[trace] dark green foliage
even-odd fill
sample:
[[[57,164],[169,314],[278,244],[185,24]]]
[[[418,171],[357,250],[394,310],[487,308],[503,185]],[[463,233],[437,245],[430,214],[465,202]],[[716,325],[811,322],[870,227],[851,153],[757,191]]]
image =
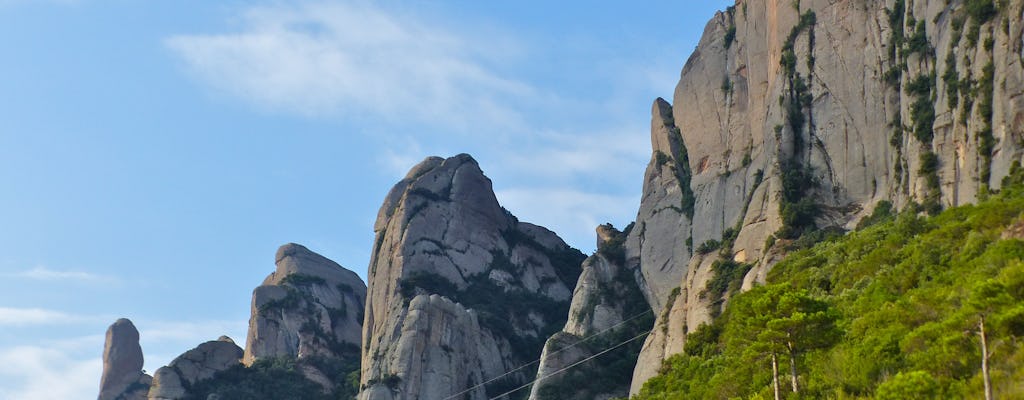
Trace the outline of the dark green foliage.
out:
[[[906,11],[905,6],[905,0],[896,0],[892,10],[886,9],[891,34],[888,47],[890,59],[895,60],[897,55],[896,51],[903,46],[905,40],[904,27],[905,15]]]
[[[625,229],[624,231],[620,232],[612,238],[610,240],[600,243],[597,252],[603,255],[609,260],[620,265],[625,265],[625,249],[624,245],[627,238],[635,223],[630,223]],[[605,226],[613,230],[615,229],[610,223],[606,223]]]
[[[926,24],[923,20],[917,22],[913,35],[907,39],[905,55],[915,54],[916,53],[922,56],[926,56],[932,53],[933,50],[928,40],[926,32]]]
[[[713,274],[702,294],[707,296],[711,301],[711,313],[712,317],[717,317],[721,312],[722,308],[722,304],[727,293],[734,294],[738,292],[742,283],[744,277],[748,271],[752,268],[752,264],[741,263],[731,260],[721,259],[723,260],[716,260],[712,265]]]
[[[918,175],[925,178],[926,188],[928,189],[923,200],[922,205],[923,209],[931,215],[937,215],[941,210],[940,195],[941,197],[940,182],[938,174],[940,160],[936,154],[930,151],[925,151],[920,155],[919,164]]]
[[[938,171],[939,164],[939,160],[938,156],[934,153],[929,151],[930,152],[923,152],[920,156],[920,166],[918,172],[919,176],[925,176],[933,174]]]
[[[675,157],[676,163],[675,167],[676,177],[682,191],[681,196],[680,206],[686,216],[692,220],[694,215],[694,209],[696,198],[691,187],[692,171],[690,167],[687,148],[682,140],[682,136],[677,127],[672,126],[673,135],[677,135],[680,141]]]
[[[915,101],[911,105],[911,119],[913,123],[913,132],[918,141],[924,144],[930,144],[934,136],[934,132],[933,128],[936,115],[935,112],[932,93],[935,85],[935,73],[925,75],[921,75],[909,82],[907,86],[907,93],[916,97]]]
[[[310,286],[314,284],[326,284],[326,281],[322,278],[315,276],[295,273],[287,275],[283,280],[282,278],[281,284],[288,284],[294,286]]]
[[[293,309],[299,305],[303,300],[303,295],[297,290],[291,287],[284,287],[287,291],[286,296],[280,299],[276,299],[265,303],[259,307],[259,312],[261,315],[265,315],[276,310],[282,310]]]
[[[929,75],[920,75],[914,79],[909,81],[906,86],[905,89],[908,94],[916,96],[927,96],[931,94],[932,87],[934,83],[934,77]]]
[[[813,101],[809,83],[795,70],[796,59],[793,47],[796,39],[805,29],[808,33],[809,48],[813,51],[816,15],[812,9],[801,14],[799,24],[792,29],[783,46],[782,65],[786,73],[789,89],[788,95],[784,98],[786,122],[792,132],[792,152],[788,159],[780,161],[780,168],[782,172],[783,198],[780,204],[780,213],[783,218],[783,226],[775,235],[784,238],[794,238],[815,227],[814,219],[819,211],[817,205],[807,196],[817,183],[808,167],[803,166],[800,160],[804,144],[803,137],[807,119],[805,111],[810,114]],[[813,52],[809,55],[808,68],[813,67]],[[775,132],[779,135],[780,129]]]
[[[711,323],[713,324],[701,324],[696,330],[691,332],[687,335],[684,347],[684,351],[687,355],[709,357],[718,353],[722,350],[718,345],[719,339],[722,333],[722,324]]]
[[[736,238],[738,237],[741,227],[737,226],[728,228],[723,231],[721,243],[721,248],[723,253],[723,257],[731,257],[731,252]]]
[[[1024,398],[1024,347],[1020,346],[1024,325],[1024,240],[1001,237],[1007,226],[1021,222],[1024,211],[1024,172],[1018,164],[1001,191],[979,204],[949,209],[934,217],[920,217],[914,210],[885,218],[838,239],[790,254],[770,272],[767,286],[731,297],[726,311],[710,326],[698,328],[688,339],[684,353],[665,360],[659,376],[649,381],[634,400],[667,399],[772,398],[771,369],[766,356],[775,351],[781,365],[780,377],[787,390],[789,354],[783,353],[785,332],[808,340],[794,354],[802,393],[786,398],[846,398],[915,399],[982,398],[981,359],[977,327],[980,317],[985,315],[995,398]],[[808,318],[785,312],[787,302],[805,314],[818,314],[824,318]],[[809,325],[827,328],[808,330]]]
[[[548,378],[538,395],[538,400],[594,399],[603,394],[627,394],[638,355],[643,344],[643,340],[638,339],[599,356],[564,373]],[[627,317],[641,315],[610,332],[584,338],[581,346],[591,354],[596,354],[642,334],[653,326],[654,317],[630,269],[621,268],[612,283],[613,289],[602,294],[604,304],[619,304],[622,308],[622,314]]]
[[[940,399],[939,394],[938,385],[934,378],[927,372],[923,371],[912,371],[907,373],[900,372],[895,377],[879,386],[876,397],[875,398],[879,400],[894,400],[917,399],[925,400],[936,399]]]
[[[436,293],[444,295],[457,292],[457,287],[449,280],[437,274],[423,271],[416,271],[399,281],[399,290],[403,298],[409,301],[421,291],[425,293]]]
[[[894,65],[885,71],[882,78],[885,83],[889,86],[894,88],[898,88],[899,86],[903,71],[903,65]]]
[[[819,213],[820,209],[808,195],[818,184],[810,168],[798,165],[794,163],[788,163],[782,170],[783,198],[780,206],[783,223],[783,228],[775,235],[781,238],[792,239],[797,238],[802,234],[815,228],[815,219]]]
[[[736,33],[736,27],[734,24],[729,26],[725,34],[724,39],[724,45],[726,49],[729,49],[735,39]]]
[[[731,93],[733,89],[733,85],[728,76],[723,79],[723,82],[721,88],[722,92],[727,95]]]
[[[947,101],[949,109],[953,110],[957,107],[959,100],[960,79],[956,69],[955,57],[951,50],[945,61],[945,71],[942,76],[942,79],[946,86]]]
[[[713,239],[709,239],[697,247],[696,252],[699,254],[708,254],[712,252],[721,248],[721,242]]]
[[[895,213],[891,201],[884,200],[877,203],[871,215],[862,219],[858,223],[856,229],[859,230],[866,228],[879,223],[889,221],[894,217]]]
[[[980,167],[980,180],[986,188],[991,178],[991,161],[996,142],[993,132],[992,122],[993,114],[994,90],[994,81],[995,69],[994,65],[991,61],[983,67],[983,74],[978,83],[978,89],[981,97],[978,103],[978,110],[982,117],[983,123],[983,127],[978,133],[978,153],[982,160]]]
[[[665,165],[671,162],[671,161],[668,155],[663,152],[659,151],[661,150],[656,150],[654,153],[656,166],[657,165]]]
[[[397,389],[401,382],[401,377],[395,374],[387,374],[380,378],[372,378],[367,381],[367,386],[370,386],[378,384],[383,384],[392,389]]]
[[[329,395],[323,392],[322,387],[318,384],[306,379],[298,369],[298,365],[307,361],[298,361],[288,358],[274,358],[257,360],[252,366],[247,368],[240,364],[227,370],[218,373],[210,379],[198,382],[190,388],[184,400],[206,400],[208,396],[216,394],[222,400],[346,400],[354,398],[358,389],[348,377],[353,371],[358,375],[359,363],[358,353],[349,361],[309,360],[310,364],[320,368],[328,377],[341,379],[331,381],[339,383],[335,392]]]
[[[967,0],[965,6],[966,10],[972,21],[978,24],[983,24],[989,21],[997,14],[998,10],[996,7],[994,0]]]

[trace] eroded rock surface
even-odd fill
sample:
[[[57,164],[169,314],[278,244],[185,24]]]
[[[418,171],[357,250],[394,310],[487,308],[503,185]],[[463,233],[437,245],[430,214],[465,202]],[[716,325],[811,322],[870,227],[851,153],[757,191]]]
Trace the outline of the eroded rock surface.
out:
[[[587,400],[625,397],[628,393],[631,375],[646,331],[655,319],[637,281],[642,279],[638,270],[626,267],[624,243],[629,232],[620,232],[610,225],[602,225],[597,228],[599,250],[583,262],[583,269],[574,291],[568,320],[561,332],[557,333],[546,341],[537,374],[537,383],[532,386],[530,400]]]
[[[215,341],[208,341],[184,353],[176,358],[168,365],[157,369],[153,376],[152,386],[148,394],[148,400],[177,400],[188,396],[188,388],[199,382],[214,377],[217,373],[228,369],[241,363],[243,352],[230,338],[223,336]]]
[[[544,340],[563,326],[583,256],[545,228],[521,222],[498,204],[489,181],[473,158],[464,154],[446,159],[431,157],[416,166],[388,194],[375,222],[376,240],[370,265],[366,316],[364,321],[361,400],[395,399],[442,399],[456,394],[456,398],[483,399],[495,396],[531,380],[534,374],[530,368],[505,373],[539,357]]]
[[[250,367],[257,359],[272,358],[291,358],[300,360],[300,369],[306,378],[318,383],[330,392],[341,382],[334,382],[326,377],[327,373],[306,360],[315,361],[317,365],[327,363],[340,368],[358,363],[361,338],[366,286],[357,275],[334,262],[298,244],[290,243],[280,247],[275,255],[276,268],[253,293],[252,308],[243,363]]]
[[[962,2],[930,0],[803,0],[799,2],[741,0],[709,21],[699,44],[683,68],[669,114],[661,102],[655,104],[652,135],[654,154],[645,178],[644,197],[626,254],[643,270],[650,304],[660,312],[656,328],[646,344],[634,377],[634,393],[655,371],[663,358],[682,351],[687,333],[710,321],[729,294],[708,294],[706,285],[716,277],[715,262],[729,261],[752,265],[742,282],[744,288],[763,281],[786,247],[799,246],[803,236],[825,228],[851,229],[883,199],[899,210],[920,205],[923,212],[974,202],[980,193],[1000,187],[1000,181],[1024,154],[1024,55],[1024,2],[1004,2],[990,15],[972,16]],[[671,178],[688,169],[694,199],[692,217],[683,220],[671,207],[685,190]],[[681,277],[670,284],[655,285],[657,275]],[[684,160],[671,148],[675,140],[681,143]],[[673,287],[680,287],[674,301],[667,301]]]
[[[130,320],[122,318],[118,320],[109,327],[106,333],[105,344],[102,358],[103,362],[103,369],[98,400],[136,400],[145,399],[152,379],[149,375],[143,373],[144,358],[139,341],[139,332]]]

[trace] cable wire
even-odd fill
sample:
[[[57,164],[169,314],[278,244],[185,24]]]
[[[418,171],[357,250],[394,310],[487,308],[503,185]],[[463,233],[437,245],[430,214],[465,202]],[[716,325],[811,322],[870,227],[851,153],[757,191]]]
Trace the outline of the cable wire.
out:
[[[641,334],[591,356],[565,367],[545,376],[536,379],[523,385],[494,397],[493,397],[488,400],[495,400],[530,386],[540,381],[551,377],[579,365],[613,350],[624,345],[634,341],[644,336],[649,334],[651,330],[642,333]]]
[[[443,400],[449,400],[498,380],[525,368],[562,352],[566,351],[603,334],[613,330],[625,324],[652,312],[653,314],[653,310],[649,310],[636,314],[629,318],[624,320],[619,323],[596,333],[590,335],[571,345],[562,348],[545,356],[532,361],[515,368],[481,383],[470,387],[464,390],[448,396]]]

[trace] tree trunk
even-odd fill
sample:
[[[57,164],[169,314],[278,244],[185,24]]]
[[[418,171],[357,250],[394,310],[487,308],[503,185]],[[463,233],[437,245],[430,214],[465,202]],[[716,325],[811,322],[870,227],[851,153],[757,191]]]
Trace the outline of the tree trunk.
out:
[[[795,353],[792,342],[787,342],[787,346],[789,350],[790,360],[790,364],[791,384],[793,393],[798,393],[799,389],[797,375],[796,364],[795,360],[796,358]]]
[[[979,333],[981,342],[982,356],[982,369],[985,394],[985,400],[993,400],[993,394],[991,384],[991,380],[988,367],[989,353],[987,349],[987,340],[984,323],[984,316],[981,316],[979,324]]]
[[[777,357],[774,351],[771,355],[772,366],[773,378],[773,382],[774,396],[775,400],[780,400],[780,395],[778,373],[778,368]]]

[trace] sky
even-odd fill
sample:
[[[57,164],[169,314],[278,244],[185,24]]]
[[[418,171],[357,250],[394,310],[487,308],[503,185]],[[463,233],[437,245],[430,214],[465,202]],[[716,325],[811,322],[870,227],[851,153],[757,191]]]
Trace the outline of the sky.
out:
[[[731,1],[583,2],[398,1],[0,0],[0,184],[0,400],[94,399],[98,391],[105,329],[120,316],[132,319],[140,331],[146,370],[151,372],[197,344],[225,334],[244,344],[252,291],[273,268],[274,254],[280,244],[298,242],[366,277],[377,209],[390,187],[426,156],[471,153],[491,180],[499,201],[521,220],[546,226],[586,253],[594,251],[594,227],[607,221],[622,227],[636,216],[649,149],[650,106],[656,97],[671,98],[680,71],[713,14]]]

